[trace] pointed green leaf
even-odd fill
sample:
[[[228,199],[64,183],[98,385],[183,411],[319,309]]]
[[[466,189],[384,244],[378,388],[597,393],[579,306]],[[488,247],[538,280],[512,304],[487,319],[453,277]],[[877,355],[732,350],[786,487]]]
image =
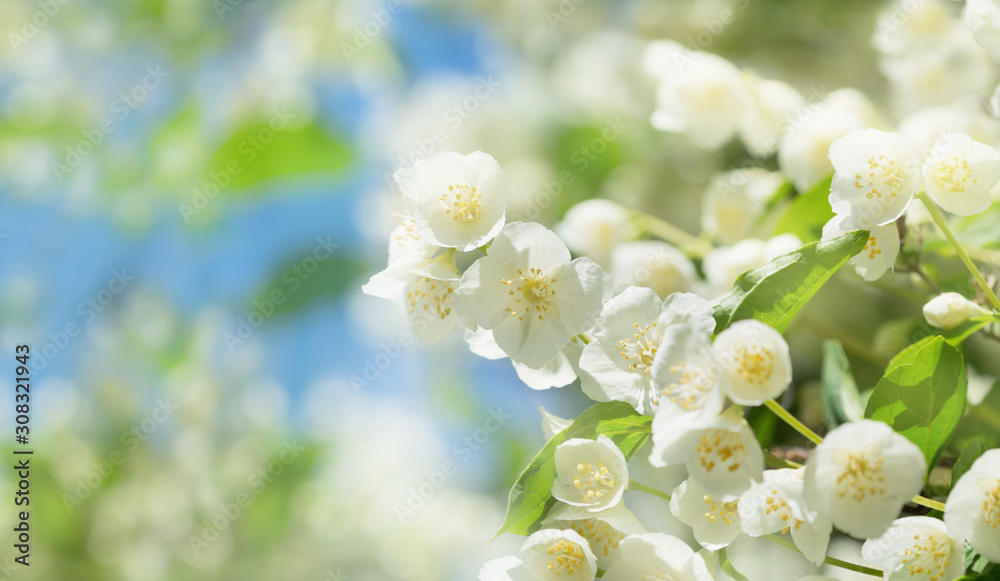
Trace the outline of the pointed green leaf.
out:
[[[985,453],[986,448],[981,441],[977,439],[973,439],[965,448],[956,461],[952,470],[952,487],[956,484],[959,479],[963,475],[970,469],[975,460]]]
[[[840,341],[826,339],[823,343],[822,381],[822,397],[824,404],[824,412],[826,421],[830,429],[843,423],[860,419],[864,417],[864,408],[861,404],[857,385],[851,372],[850,365]]]
[[[926,338],[904,350],[891,361],[885,374],[874,389],[865,412],[866,417],[887,423],[896,431],[917,445],[925,455],[929,467],[934,466],[943,447],[952,434],[964,412],[967,384],[963,355],[940,335]]]
[[[809,243],[797,250],[741,274],[728,292],[714,302],[717,332],[724,330],[733,322],[744,319],[758,319],[782,333],[797,313],[830,277],[848,260],[862,250],[868,239],[868,231],[855,231],[827,241]]]
[[[793,233],[806,243],[821,239],[823,226],[835,216],[828,200],[833,176],[829,176],[808,190],[793,198],[786,212],[775,229],[774,234]]]
[[[595,439],[602,434],[613,440],[628,460],[643,446],[649,436],[652,418],[637,413],[631,405],[621,402],[598,403],[585,411],[569,426],[549,440],[519,477],[510,491],[506,518],[498,534],[505,532],[527,535],[538,529],[545,515],[556,502],[551,495],[551,489],[556,477],[554,453],[558,445],[571,438]]]

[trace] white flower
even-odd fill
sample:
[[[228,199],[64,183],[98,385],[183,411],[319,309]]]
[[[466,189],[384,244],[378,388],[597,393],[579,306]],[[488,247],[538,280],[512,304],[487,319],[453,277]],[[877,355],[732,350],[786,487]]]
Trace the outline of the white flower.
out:
[[[577,337],[573,337],[561,351],[553,358],[538,368],[532,368],[512,360],[511,362],[519,378],[532,389],[543,390],[555,387],[563,387],[573,382],[578,376],[578,368],[579,360],[583,350],[583,343]],[[507,358],[506,354],[497,344],[491,331],[478,326],[475,330],[467,327],[465,331],[465,338],[471,352],[487,359],[494,360]]]
[[[743,75],[750,99],[747,109],[739,128],[739,134],[748,151],[756,157],[768,157],[777,151],[782,133],[787,129],[788,121],[805,103],[803,96],[794,88],[781,81],[762,79],[744,71]]]
[[[624,401],[634,406],[641,414],[652,415],[656,410],[659,391],[652,368],[665,333],[674,325],[686,323],[706,340],[710,337],[715,327],[712,306],[698,295],[682,293],[672,294],[664,302],[650,289],[642,287],[629,287],[607,302],[592,332],[592,341],[584,348],[580,361],[582,390],[595,401]]]
[[[724,502],[711,496],[693,480],[689,478],[683,482],[672,491],[669,505],[671,513],[679,520],[692,528],[695,538],[702,547],[711,550],[717,550],[728,545],[741,534],[740,519],[737,509],[738,500]]]
[[[1000,4],[995,0],[967,0],[964,14],[966,24],[972,30],[975,41],[988,51],[995,60],[1000,53]]]
[[[734,323],[716,337],[713,348],[728,380],[723,384],[729,398],[736,403],[744,405],[758,405],[783,393],[791,383],[792,369],[788,345],[780,333],[764,323],[754,320],[742,320]]]
[[[630,220],[630,215],[627,209],[611,201],[602,199],[589,199],[574,205],[565,214],[562,220],[555,228],[556,233],[563,239],[568,247],[577,254],[586,256],[603,266],[609,265],[612,249],[621,242],[635,237],[637,233]]]
[[[772,198],[785,179],[779,174],[755,168],[744,170],[735,170],[714,176],[704,195],[701,222],[703,229],[724,244],[734,244],[746,238],[751,232],[756,222],[762,214],[768,200]]]
[[[783,137],[779,147],[778,158],[780,169],[794,184],[799,191],[806,191],[834,171],[829,156],[829,148],[833,142],[853,130],[865,127],[866,123],[856,111],[825,103],[808,110],[808,114],[791,126]]]
[[[964,575],[965,565],[965,552],[961,541],[949,536],[945,523],[938,519],[924,516],[897,518],[881,537],[868,539],[862,547],[862,556],[866,561],[883,569],[884,579],[888,581],[953,581]]]
[[[573,530],[551,529],[544,529],[534,533],[527,538],[521,548],[519,557],[505,557],[487,562],[480,571],[477,578],[481,581],[593,581],[597,571],[596,559],[586,540]]]
[[[832,532],[832,524],[829,518],[810,510],[804,501],[804,468],[765,470],[762,482],[755,482],[740,498],[738,509],[744,532],[754,537],[777,533],[790,533],[793,541],[807,559],[818,566],[824,561]]]
[[[464,156],[454,152],[439,152],[417,163],[414,167],[397,170],[394,176],[403,193],[407,207],[413,215],[422,236],[434,244],[466,251],[482,246],[496,235],[504,225],[507,194],[507,186],[499,165],[493,157],[479,150]]]
[[[912,2],[908,0],[896,0],[886,7],[879,16],[876,26],[877,30],[872,39],[872,43],[875,49],[884,54],[896,55],[930,49],[945,41],[954,30],[955,22],[946,4],[937,0],[923,0],[919,2]]]
[[[658,414],[654,419],[652,427],[653,445],[650,462],[653,466],[661,467],[682,463],[686,465],[689,475],[703,488],[715,497],[725,501],[733,500],[749,487],[752,480],[760,480],[764,463],[761,447],[749,425],[741,416],[738,408],[733,407],[719,416],[709,417],[698,414],[686,414],[678,416],[665,416]]]
[[[576,438],[565,441],[557,447],[554,453],[554,460],[556,475],[551,491],[553,497],[569,505],[585,508],[589,512],[597,512],[616,505],[620,502],[629,481],[627,463],[621,451],[611,439],[602,434],[595,440]]]
[[[617,292],[631,285],[647,287],[655,291],[661,299],[675,292],[690,292],[697,277],[695,268],[691,260],[675,247],[663,241],[632,241],[616,245],[611,254],[611,275]]]
[[[541,406],[538,407],[542,417],[541,427],[547,440],[551,438],[572,424],[572,420],[559,417],[550,413]]]
[[[968,135],[957,133],[943,136],[937,142],[923,166],[923,175],[927,193],[946,211],[962,216],[969,216],[987,211],[992,202],[990,191],[1000,180],[1000,154],[993,147],[973,141]]]
[[[668,418],[681,414],[695,413],[710,417],[720,413],[725,403],[724,374],[714,354],[711,344],[705,334],[683,323],[668,327],[661,340],[660,351],[652,366],[652,376],[654,383],[657,424],[668,424]]]
[[[603,581],[640,581],[644,580],[701,581],[715,581],[709,572],[704,559],[680,539],[664,533],[646,533],[628,536],[620,542],[621,558],[610,566],[603,577]]]
[[[946,292],[937,296],[924,305],[923,313],[928,323],[935,327],[947,330],[955,328],[976,315],[990,314],[987,310],[956,292]]]
[[[828,516],[839,529],[858,538],[869,538],[881,535],[898,515],[902,506],[921,490],[927,465],[924,456],[918,447],[884,423],[872,420],[860,420],[843,424],[831,431],[823,442],[816,447],[806,464],[805,481],[805,499],[810,508]]]
[[[599,512],[589,512],[573,506],[559,503],[549,512],[542,524],[571,529],[588,541],[597,559],[598,567],[605,570],[620,557],[620,542],[625,536],[645,533],[646,529],[631,511],[622,503]]]
[[[661,43],[657,45],[664,54],[660,63],[662,72],[656,95],[656,109],[650,118],[653,127],[665,131],[685,134],[695,145],[707,149],[717,149],[732,139],[736,134],[750,104],[749,96],[739,71],[731,62],[712,54],[688,50],[675,43]]]
[[[867,226],[862,227],[854,216],[835,216],[824,226],[822,238],[824,241],[835,238],[854,230],[864,229],[869,231],[869,238],[861,252],[849,260],[857,272],[865,281],[874,281],[882,276],[889,270],[893,268],[900,249],[899,233],[895,223],[879,226],[869,222]]]
[[[966,540],[974,549],[992,562],[1000,562],[1000,449],[993,449],[986,452],[974,462],[969,470],[961,476],[949,495],[946,505],[944,520],[951,535]]]
[[[876,224],[883,225],[890,223],[903,214],[913,197],[922,187],[922,177],[915,157],[900,135],[871,129],[854,130],[831,144],[829,155],[835,170],[829,198],[831,205],[836,213],[868,218]]]
[[[487,256],[476,261],[463,275],[455,297],[455,308],[464,318],[493,331],[494,340],[513,361],[538,369],[556,357],[572,337],[592,327],[611,288],[610,278],[589,258],[581,258],[571,261],[568,249],[556,235],[539,224],[515,222],[506,226],[497,236],[488,250]]]
[[[793,251],[802,246],[801,240],[793,234],[783,234],[766,241],[755,239],[746,239],[728,247],[718,247],[708,253],[703,262],[703,267],[709,287],[709,293],[713,296],[718,296],[728,291],[741,273],[757,267],[777,257]]]

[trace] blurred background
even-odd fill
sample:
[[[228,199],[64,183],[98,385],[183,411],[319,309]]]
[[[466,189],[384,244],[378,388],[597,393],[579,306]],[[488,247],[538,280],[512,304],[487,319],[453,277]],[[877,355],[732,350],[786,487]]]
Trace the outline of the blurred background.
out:
[[[490,152],[503,166],[510,188],[508,219],[531,219],[552,227],[575,202],[600,196],[650,211],[697,235],[703,191],[711,176],[750,157],[738,143],[710,153],[650,127],[655,85],[639,67],[646,42],[666,38],[731,59],[740,67],[790,83],[811,101],[840,86],[861,89],[877,102],[889,94],[870,42],[882,4],[865,0],[801,2],[769,0],[285,0],[19,0],[0,3],[0,341],[13,378],[15,344],[32,347],[32,548],[29,569],[13,563],[12,534],[0,532],[0,579],[128,580],[277,579],[300,580],[472,580],[483,561],[516,552],[520,538],[490,540],[501,523],[508,487],[544,441],[537,407],[571,418],[588,406],[577,385],[537,392],[522,384],[508,362],[478,359],[457,335],[429,348],[414,341],[389,303],[361,294],[360,285],[385,266],[388,235],[402,206],[390,174],[439,150]],[[803,382],[815,376],[822,328],[867,345],[882,322],[919,315],[919,306],[880,296],[836,329],[850,309],[852,280],[834,282],[811,330],[794,330]],[[12,530],[14,473],[0,469],[0,530]],[[850,353],[862,385],[871,386],[885,364],[879,355]],[[587,147],[610,126],[622,129],[598,151]],[[10,398],[3,403],[3,426],[14,426]]]

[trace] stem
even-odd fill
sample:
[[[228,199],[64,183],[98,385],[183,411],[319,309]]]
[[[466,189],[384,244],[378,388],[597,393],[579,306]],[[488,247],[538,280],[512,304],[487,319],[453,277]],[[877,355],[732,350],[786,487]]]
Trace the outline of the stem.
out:
[[[934,510],[942,511],[943,513],[946,507],[945,503],[935,501],[919,495],[915,495],[910,501],[914,503]]]
[[[781,469],[784,468],[796,469],[802,467],[802,465],[797,463],[774,455],[768,452],[765,452],[765,465],[771,468]]]
[[[581,333],[577,336],[585,345],[590,343],[591,342],[591,338],[585,333]]]
[[[703,257],[713,249],[712,245],[665,221],[649,214],[632,210],[632,217],[634,224],[640,229],[645,231],[673,244],[682,250],[695,257]]]
[[[822,443],[822,438],[806,426],[789,412],[782,407],[779,403],[772,399],[764,401],[764,405],[787,424],[815,444]]]
[[[994,309],[1000,310],[1000,300],[986,281],[965,250],[955,237],[938,208],[926,193],[922,191],[917,196],[926,207],[934,222],[943,233],[969,271],[980,285]]]
[[[661,498],[670,501],[672,497],[668,494],[660,491],[648,486],[642,484],[630,478],[630,481],[628,489],[641,491]]]
[[[883,577],[883,571],[837,559],[833,557],[827,556],[824,560],[825,563],[860,573],[879,577]],[[791,541],[783,537],[776,534],[770,534],[763,537],[774,543],[795,551],[801,553],[797,546]]]

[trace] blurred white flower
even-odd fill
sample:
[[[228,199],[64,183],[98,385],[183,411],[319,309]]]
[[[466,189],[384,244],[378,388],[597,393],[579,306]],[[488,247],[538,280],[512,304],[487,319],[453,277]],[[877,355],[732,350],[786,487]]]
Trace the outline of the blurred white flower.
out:
[[[784,181],[780,174],[756,168],[741,170],[734,170],[714,176],[703,197],[701,225],[704,231],[710,234],[722,244],[735,244],[750,235],[757,221],[762,215],[766,205]]]
[[[872,44],[875,49],[883,54],[896,55],[930,49],[943,42],[953,33],[956,23],[946,3],[939,0],[923,0],[919,3],[908,0],[896,0],[885,8],[879,16],[876,25],[876,31],[872,38]]]
[[[607,301],[592,332],[592,341],[584,347],[580,361],[582,390],[595,401],[625,401],[644,414],[651,415],[657,410],[660,386],[652,369],[663,339],[673,326],[686,323],[707,342],[715,327],[712,308],[707,301],[693,294],[675,293],[663,301],[650,289],[642,287],[628,287],[620,294]]]
[[[965,7],[964,16],[966,25],[972,30],[975,41],[981,46],[996,60],[1000,53],[1000,4],[995,0],[967,0]]]
[[[852,108],[841,107],[825,102],[808,109],[801,120],[798,116],[782,139],[779,147],[778,158],[780,169],[793,183],[799,191],[806,191],[834,171],[829,156],[829,150],[832,143],[853,130],[868,126],[862,116]]]
[[[632,285],[650,288],[662,299],[675,292],[690,292],[697,280],[696,270],[691,260],[675,247],[663,241],[632,241],[616,245],[612,251],[610,273],[615,286],[615,290],[619,292]]]
[[[885,533],[878,537],[867,540],[862,547],[863,558],[870,563],[882,568],[885,581],[954,581],[965,574],[965,552],[962,542],[949,536],[948,530],[941,520],[923,515],[896,519]]]
[[[755,482],[740,498],[738,509],[744,531],[753,538],[775,533],[790,533],[793,541],[806,558],[817,566],[824,561],[833,525],[827,516],[818,514],[804,502],[804,468],[765,470],[762,482]]]
[[[951,102],[946,105],[923,108],[900,120],[897,131],[910,146],[911,150],[916,154],[918,162],[924,162],[930,154],[936,142],[943,136],[954,133],[965,133],[976,141],[984,143],[997,143],[1000,139],[1000,122],[995,118],[989,116],[983,109],[981,100],[968,97]]]
[[[781,81],[760,78],[752,73],[744,71],[743,76],[749,97],[747,109],[739,128],[740,138],[750,153],[758,157],[768,157],[777,151],[783,134],[788,128],[788,122],[805,103],[805,99],[795,88]]]
[[[886,531],[905,503],[922,489],[927,463],[920,449],[885,423],[866,419],[843,424],[830,432],[822,443],[817,446],[806,463],[805,482],[805,499],[809,508],[829,517],[836,527],[857,538],[877,537]]]
[[[925,304],[923,308],[923,314],[928,323],[935,327],[947,330],[955,328],[975,316],[989,314],[990,311],[975,303],[958,293],[954,292],[946,292],[940,294]]]
[[[596,559],[586,540],[573,530],[551,529],[543,529],[529,536],[521,548],[520,557],[505,557],[487,562],[480,571],[478,577],[479,581],[554,581],[558,580],[577,581],[593,581],[597,571]]]
[[[598,567],[605,570],[615,561],[620,558],[620,542],[625,536],[645,533],[646,529],[631,511],[622,503],[598,512],[581,511],[579,507],[558,503],[548,514],[542,524],[575,531],[588,541],[596,557]]]
[[[538,369],[556,357],[573,336],[591,329],[611,289],[610,278],[589,257],[572,260],[568,249],[556,235],[539,224],[516,222],[506,226],[495,238],[485,257],[475,262],[463,275],[454,300],[455,308],[460,315],[493,332],[495,341],[513,361]]]
[[[556,478],[551,490],[553,497],[571,506],[580,507],[591,513],[597,512],[619,504],[629,481],[627,462],[618,447],[610,438],[602,434],[595,440],[576,438],[568,440],[557,446],[554,455]]]
[[[859,254],[850,259],[850,263],[854,266],[857,273],[867,281],[874,281],[882,276],[889,270],[893,268],[900,249],[899,233],[895,223],[879,226],[869,223],[867,227],[862,228],[855,217],[849,216],[835,216],[823,228],[822,240],[826,241],[855,230],[864,229],[869,230],[869,238],[865,246]]]
[[[676,581],[715,581],[709,572],[704,559],[680,539],[664,533],[646,533],[638,535],[630,535],[620,542],[621,558],[610,566],[602,578],[605,581],[632,581],[646,579],[668,579]]]
[[[923,166],[923,174],[927,193],[946,211],[962,216],[968,216],[981,213],[987,210],[992,202],[990,191],[1000,180],[1000,154],[993,147],[973,141],[968,135],[956,133],[943,136],[937,141]]]
[[[967,472],[961,476],[950,493],[946,503],[944,521],[950,534],[966,541],[978,552],[992,562],[1000,562],[1000,448],[987,451],[975,461]]]
[[[478,151],[464,156],[454,152],[441,152],[430,156],[410,168],[399,169],[393,176],[402,191],[407,207],[413,215],[417,229],[429,243],[467,251],[480,247],[494,237],[503,226],[507,199],[507,187],[502,170],[494,158],[488,154]]]
[[[922,177],[915,157],[899,134],[870,129],[852,131],[832,144],[829,153],[830,159],[835,169],[829,199],[835,213],[869,219],[877,225],[889,224],[902,215],[914,196],[922,188]]]
[[[629,210],[609,200],[594,198],[578,203],[571,207],[554,229],[572,251],[590,258],[603,267],[609,266],[612,249],[618,244],[635,236],[637,232],[630,220]]]
[[[740,526],[740,517],[737,511],[738,499],[725,502],[713,497],[698,485],[694,480],[689,478],[683,482],[672,491],[669,505],[671,513],[682,522],[692,528],[696,539],[701,546],[710,550],[717,550],[728,545],[742,533]]]
[[[797,249],[802,246],[801,240],[793,234],[783,234],[766,241],[755,239],[746,239],[728,247],[718,247],[709,252],[704,259],[702,267],[708,283],[708,296],[717,297],[728,291],[740,274]]]
[[[726,393],[733,402],[744,405],[760,405],[766,400],[777,397],[787,389],[792,379],[792,368],[788,345],[780,333],[764,323],[754,320],[736,321],[716,337],[713,348],[727,379],[723,383]]]

